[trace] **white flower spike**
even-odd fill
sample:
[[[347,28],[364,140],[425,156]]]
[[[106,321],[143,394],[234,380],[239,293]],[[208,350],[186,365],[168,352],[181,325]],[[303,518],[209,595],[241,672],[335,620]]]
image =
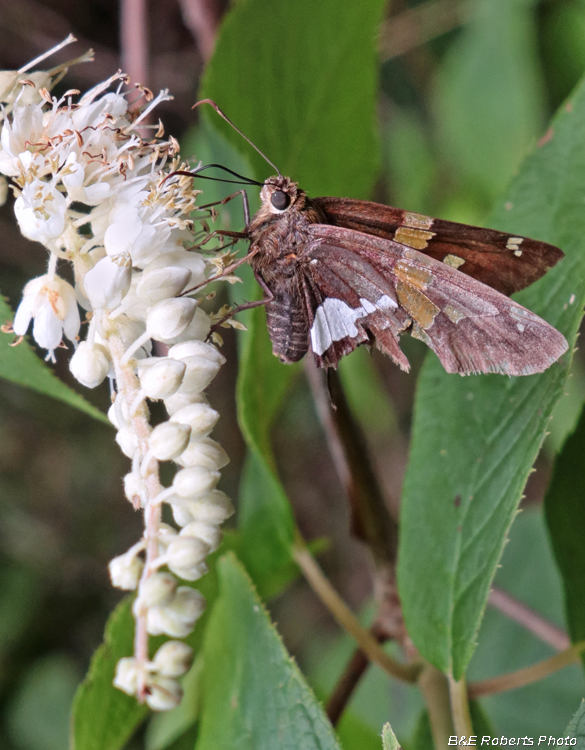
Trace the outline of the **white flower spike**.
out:
[[[204,391],[226,359],[206,340],[212,318],[200,308],[205,280],[216,270],[216,259],[193,250],[197,231],[194,226],[198,189],[174,171],[187,168],[180,159],[176,140],[142,139],[137,132],[147,112],[170,96],[163,90],[143,112],[128,114],[127,95],[120,90],[127,78],[119,72],[75,101],[71,91],[61,101],[49,96],[53,73],[28,70],[33,64],[0,76],[0,203],[4,202],[8,177],[16,194],[15,215],[23,235],[43,245],[49,256],[46,274],[27,283],[13,323],[14,333],[23,337],[33,320],[33,338],[52,361],[64,335],[77,347],[69,362],[71,372],[84,387],[95,388],[109,377],[113,403],[107,415],[116,429],[116,441],[132,464],[123,481],[125,495],[135,508],[144,511],[144,537],[109,564],[113,586],[137,592],[133,610],[136,622],[135,652],[119,662],[113,684],[157,711],[175,708],[183,692],[177,679],[189,669],[193,653],[187,645],[170,640],[149,660],[149,634],[187,637],[205,608],[205,598],[195,589],[180,585],[180,579],[195,581],[207,572],[206,557],[221,544],[221,524],[234,512],[230,501],[216,486],[228,456],[209,436],[220,415],[208,404]],[[158,463],[172,460],[180,467],[170,488],[161,486]],[[148,401],[162,401],[170,418],[153,428],[150,422]],[[162,503],[168,503],[181,531],[162,523]],[[173,346],[168,355],[152,357],[153,340]],[[78,304],[87,311],[84,339],[78,343],[81,323]],[[69,263],[75,288],[56,273]],[[198,296],[179,296],[196,286]],[[18,84],[25,70],[27,85]]]

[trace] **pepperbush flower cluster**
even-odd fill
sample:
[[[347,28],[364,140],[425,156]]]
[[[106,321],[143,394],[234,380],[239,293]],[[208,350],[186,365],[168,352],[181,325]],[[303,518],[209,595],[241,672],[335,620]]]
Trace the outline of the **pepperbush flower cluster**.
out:
[[[209,437],[218,417],[203,393],[225,360],[216,347],[206,341],[213,319],[200,308],[204,283],[221,265],[221,259],[186,248],[196,235],[191,217],[197,196],[190,179],[172,173],[182,166],[175,139],[163,140],[162,126],[151,140],[144,139],[145,120],[156,104],[170,97],[165,90],[155,97],[142,87],[138,93],[151,102],[141,111],[130,108],[128,93],[121,92],[128,79],[119,72],[83,95],[71,90],[58,99],[48,93],[55,72],[26,74],[25,69],[0,75],[0,173],[9,178],[16,197],[14,212],[23,236],[42,243],[48,252],[47,274],[27,282],[13,322],[13,333],[23,337],[33,320],[32,336],[51,361],[64,336],[74,345],[69,368],[78,381],[91,389],[110,377],[113,401],[108,415],[117,431],[116,441],[132,465],[124,480],[125,495],[135,508],[144,510],[144,537],[125,553],[111,561],[109,568],[114,587],[137,591],[133,606],[136,628],[134,655],[119,662],[114,684],[158,711],[173,708],[182,698],[178,678],[188,670],[192,652],[184,642],[169,640],[149,659],[148,636],[164,634],[174,639],[187,637],[206,606],[199,591],[179,581],[195,581],[207,571],[205,559],[221,542],[220,524],[234,512],[229,498],[215,487],[228,458],[221,446]],[[163,401],[169,419],[153,427],[150,423],[148,401]],[[169,488],[160,486],[159,463],[173,460],[179,467]],[[177,527],[161,522],[163,502],[170,506]],[[84,339],[80,341],[81,306],[88,324]],[[68,265],[73,284],[58,274]],[[165,346],[153,355],[153,340]],[[199,287],[191,296],[178,296],[194,287]]]

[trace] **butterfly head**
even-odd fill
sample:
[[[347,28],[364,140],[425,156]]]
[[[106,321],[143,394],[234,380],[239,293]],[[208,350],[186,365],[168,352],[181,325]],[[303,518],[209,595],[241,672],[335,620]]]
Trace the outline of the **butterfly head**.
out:
[[[298,187],[298,183],[294,182],[287,177],[281,176],[267,178],[259,195],[262,201],[262,208],[272,214],[281,214],[291,209],[300,210],[305,206],[305,193]]]

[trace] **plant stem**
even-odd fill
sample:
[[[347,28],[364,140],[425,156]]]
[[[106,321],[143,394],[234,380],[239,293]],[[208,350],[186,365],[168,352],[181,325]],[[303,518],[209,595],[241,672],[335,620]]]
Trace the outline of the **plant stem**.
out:
[[[145,525],[144,538],[146,545],[145,563],[139,586],[152,575],[153,569],[151,564],[159,555],[158,535],[161,518],[161,505],[150,502],[161,492],[161,488],[158,471],[158,463],[153,463],[146,478],[147,501],[144,510],[144,521]],[[139,382],[132,365],[124,362],[125,350],[123,340],[112,331],[108,336],[108,342],[115,370],[117,385],[129,409],[134,400],[139,389]],[[134,646],[134,655],[137,661],[143,668],[138,670],[143,679],[138,692],[139,700],[144,701],[146,696],[144,683],[145,665],[148,659],[148,637],[146,616],[139,613],[136,617],[136,626]],[[129,418],[138,441],[140,462],[148,451],[148,440],[152,429],[149,423],[147,407],[144,403]]]
[[[415,664],[410,665],[402,664],[385,653],[375,638],[368,630],[364,629],[330,583],[308,550],[303,540],[297,534],[297,539],[293,548],[293,556],[307,580],[317,595],[341,626],[345,630],[352,636],[369,659],[396,678],[409,683],[414,683],[420,671],[420,666]]]
[[[449,738],[455,734],[455,730],[452,719],[448,680],[446,676],[432,665],[426,664],[421,672],[418,681],[418,685],[425,700],[433,739],[434,750],[447,750]]]
[[[566,633],[532,610],[523,603],[498,587],[494,587],[489,595],[488,604],[525,628],[541,640],[559,651],[565,650],[570,647],[570,639]]]
[[[449,677],[449,686],[451,709],[455,734],[460,737],[464,736],[468,737],[473,735],[473,728],[471,720],[467,687],[466,681],[464,677],[457,682],[453,677]]]
[[[551,657],[531,666],[493,678],[476,682],[469,685],[469,697],[474,699],[484,695],[502,692],[520,687],[542,679],[578,661],[582,652],[585,651],[585,641],[580,641],[569,648]]]
[[[362,650],[358,648],[353,653],[329,698],[327,703],[326,710],[327,715],[333,726],[336,726],[342,714],[358,684],[370,664],[368,657]],[[372,634],[380,643],[386,640],[383,634],[374,632],[371,629]]]
[[[452,0],[432,0],[425,3],[409,9],[391,17],[382,25],[380,49],[381,60],[385,61],[402,55],[463,24],[465,20],[465,7],[463,3]]]

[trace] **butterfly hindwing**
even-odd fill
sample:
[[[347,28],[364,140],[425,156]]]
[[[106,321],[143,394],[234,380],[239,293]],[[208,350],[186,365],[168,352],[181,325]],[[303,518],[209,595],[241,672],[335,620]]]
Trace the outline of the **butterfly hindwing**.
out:
[[[563,336],[543,320],[497,291],[417,250],[398,243],[336,226],[315,224],[309,230],[311,239],[303,252],[302,271],[312,348],[321,366],[335,366],[340,357],[370,338],[406,370],[409,364],[397,345],[399,333],[406,329],[434,350],[447,371],[465,374],[476,372],[497,372],[512,375],[530,374],[544,370],[566,350],[567,344]]]

